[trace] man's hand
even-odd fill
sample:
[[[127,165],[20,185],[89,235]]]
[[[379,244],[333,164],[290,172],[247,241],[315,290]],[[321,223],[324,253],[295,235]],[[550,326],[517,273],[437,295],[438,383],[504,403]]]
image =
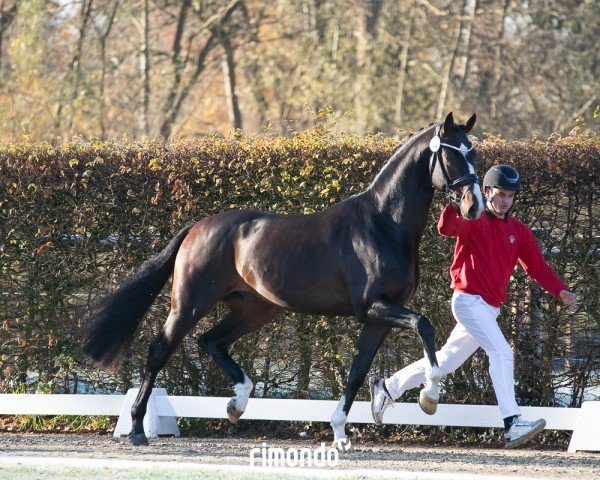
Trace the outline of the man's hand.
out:
[[[575,293],[566,290],[562,290],[559,295],[562,302],[570,308],[572,309],[576,309],[578,305],[577,296]]]

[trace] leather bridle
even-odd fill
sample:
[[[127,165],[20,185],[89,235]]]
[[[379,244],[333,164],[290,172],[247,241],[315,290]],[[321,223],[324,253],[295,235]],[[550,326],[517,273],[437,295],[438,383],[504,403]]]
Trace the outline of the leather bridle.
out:
[[[441,158],[441,147],[451,148],[460,152],[466,160],[467,154],[475,147],[465,148],[461,148],[442,142],[439,133],[441,125],[437,125],[436,128],[435,133],[430,142],[429,147],[432,152],[432,155],[430,161],[430,177],[433,178],[434,170],[438,164],[445,183],[444,187],[456,195],[456,189],[468,185],[474,184],[478,182],[478,176],[474,173],[470,173],[453,180],[451,179]]]

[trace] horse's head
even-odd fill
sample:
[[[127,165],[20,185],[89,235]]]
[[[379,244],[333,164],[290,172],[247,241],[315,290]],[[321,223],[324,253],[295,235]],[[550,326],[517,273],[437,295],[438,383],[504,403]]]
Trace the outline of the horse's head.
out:
[[[429,147],[432,153],[430,161],[430,170],[432,185],[439,190],[449,190],[459,205],[461,214],[466,219],[475,219],[480,217],[485,206],[474,167],[475,155],[475,150],[467,135],[475,123],[476,115],[472,115],[465,125],[454,124],[452,112],[449,112],[443,124],[436,125]]]

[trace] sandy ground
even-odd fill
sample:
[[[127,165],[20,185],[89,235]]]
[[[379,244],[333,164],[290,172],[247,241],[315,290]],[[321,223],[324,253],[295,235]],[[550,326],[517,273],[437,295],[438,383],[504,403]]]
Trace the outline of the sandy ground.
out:
[[[579,452],[572,454],[566,452],[525,449],[512,450],[445,447],[402,447],[372,444],[354,445],[353,451],[341,454],[336,469],[350,470],[367,469],[462,473],[490,476],[518,476],[528,478],[546,478],[586,480],[600,479],[600,452]],[[57,457],[183,462],[249,466],[251,449],[263,447],[262,441],[241,439],[161,438],[151,439],[148,447],[132,447],[126,439],[116,440],[109,436],[90,435],[38,434],[0,434],[0,456]],[[266,440],[266,447],[317,449],[322,445],[318,441],[297,439],[299,440]],[[260,464],[260,455],[256,455],[256,464]]]

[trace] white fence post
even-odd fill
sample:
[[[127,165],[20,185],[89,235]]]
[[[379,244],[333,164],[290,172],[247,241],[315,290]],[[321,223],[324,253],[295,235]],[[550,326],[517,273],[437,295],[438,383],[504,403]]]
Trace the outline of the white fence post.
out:
[[[600,451],[600,401],[587,401],[582,403],[578,419],[574,429],[568,449],[568,453],[574,453],[579,450],[592,451]]]
[[[163,388],[154,388],[148,401],[146,414],[143,421],[145,434],[149,438],[161,435],[169,435],[180,436],[180,432],[177,424],[177,420],[175,416],[159,416],[157,410],[155,397],[167,397],[167,391]],[[124,435],[128,435],[132,429],[131,408],[137,396],[139,389],[129,389],[125,397],[113,436],[119,438]]]

